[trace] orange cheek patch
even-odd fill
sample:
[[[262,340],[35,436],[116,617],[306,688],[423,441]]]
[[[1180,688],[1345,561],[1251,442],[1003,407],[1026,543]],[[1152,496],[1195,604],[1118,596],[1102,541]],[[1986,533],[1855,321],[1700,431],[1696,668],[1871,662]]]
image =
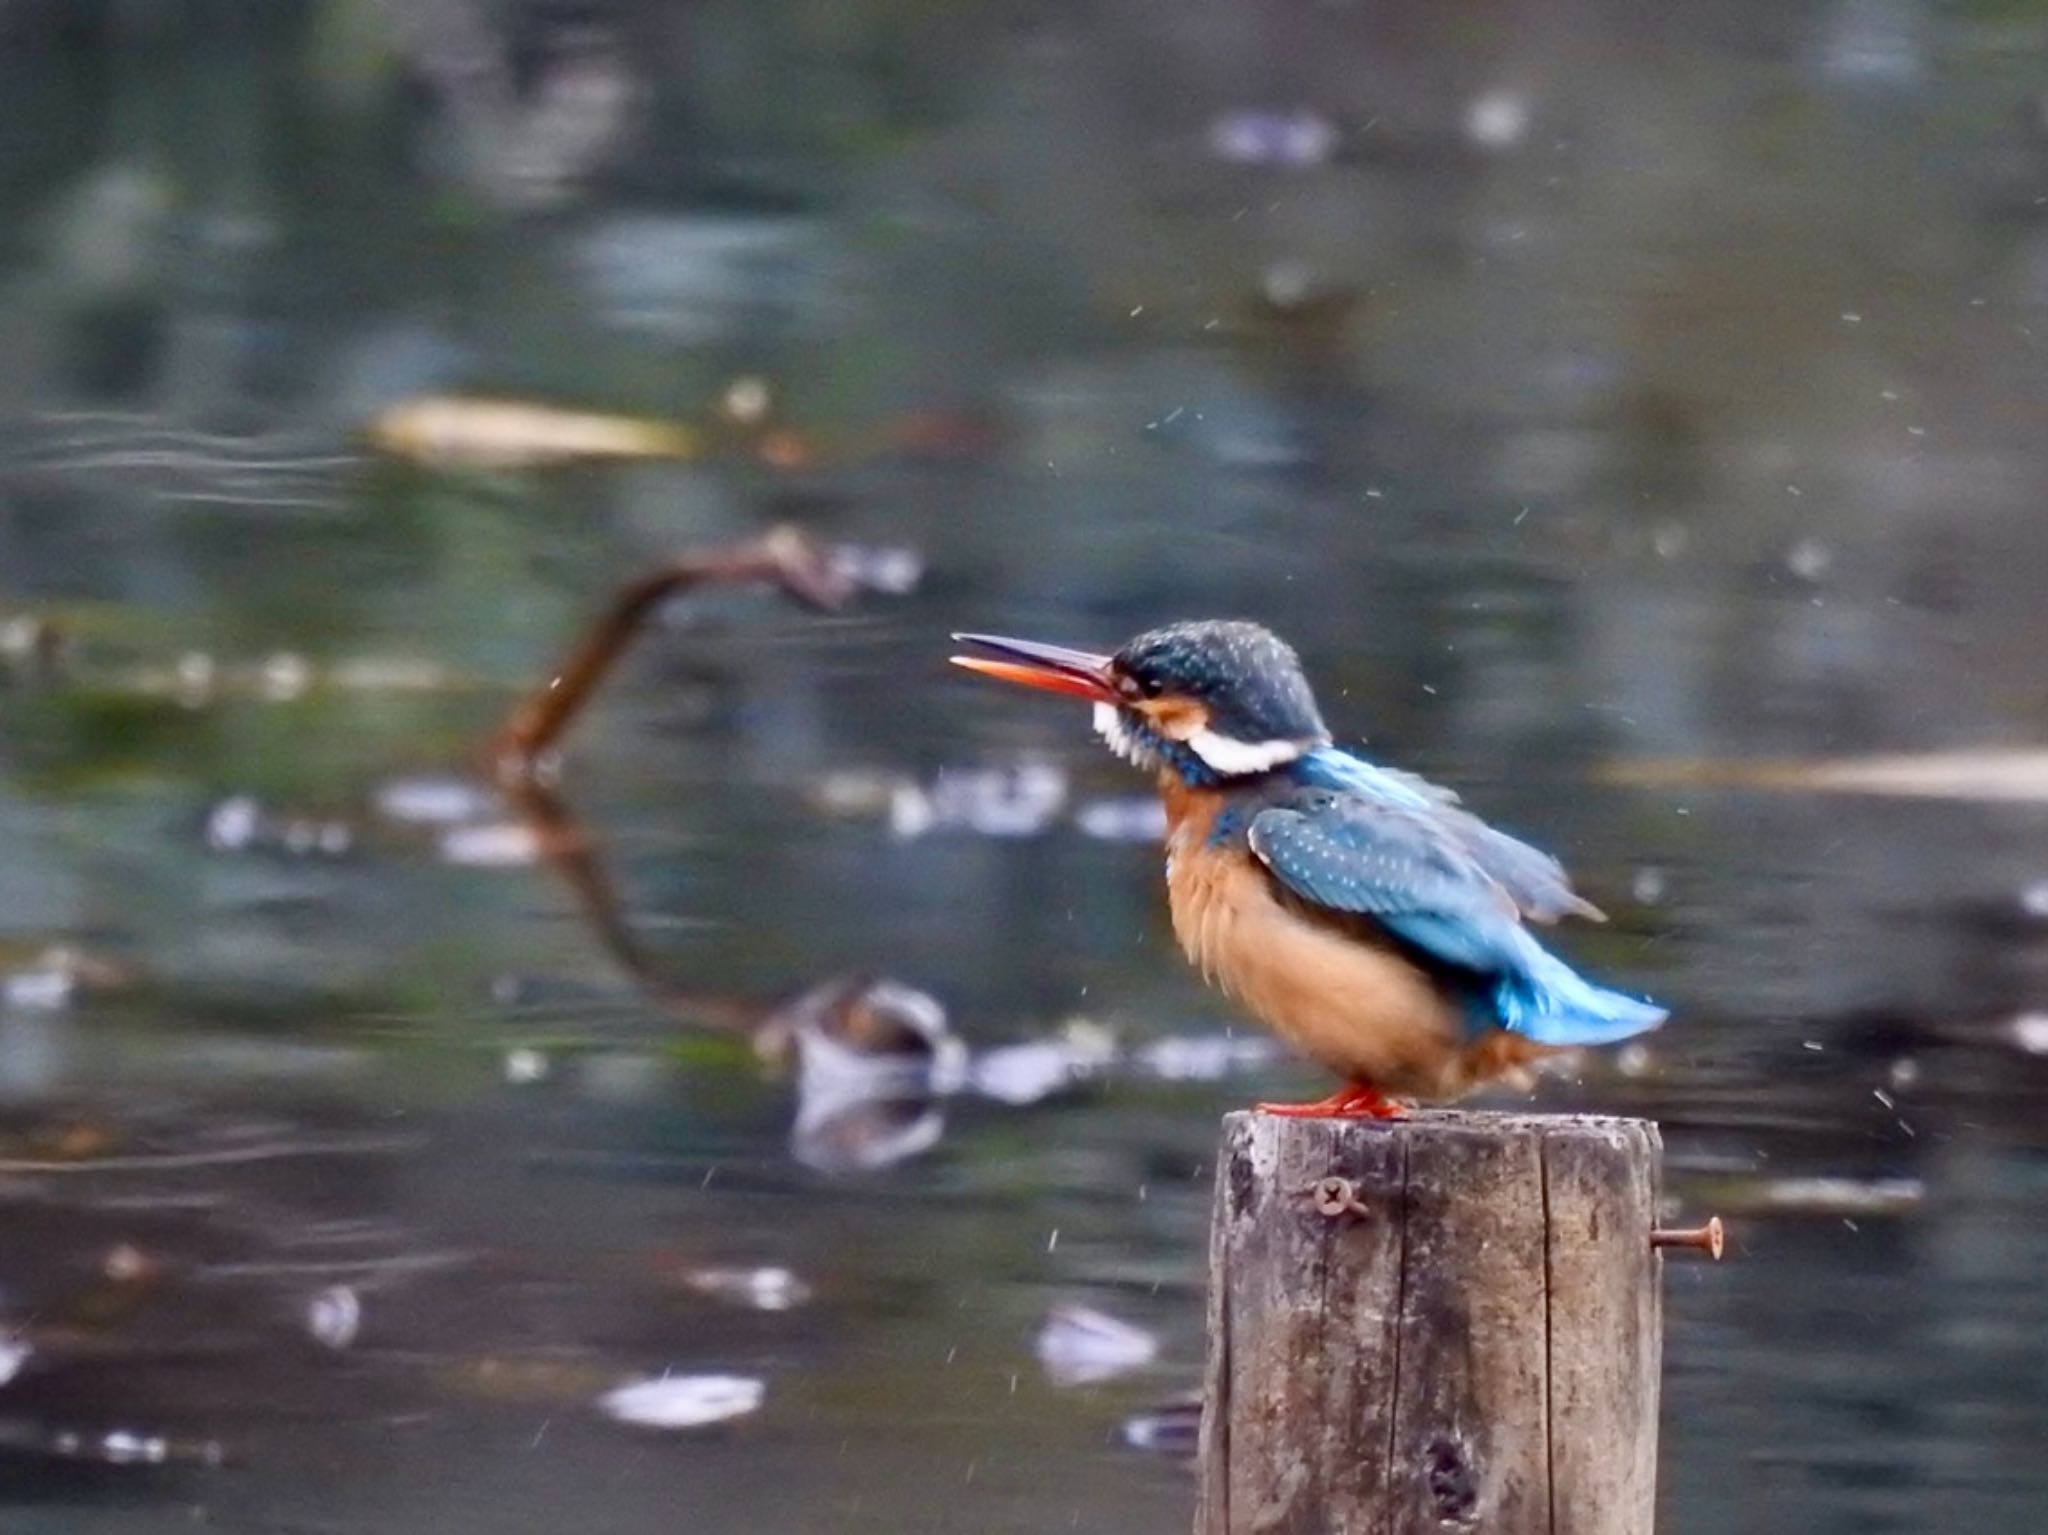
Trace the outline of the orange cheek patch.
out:
[[[1185,741],[1208,726],[1210,715],[1207,707],[1195,699],[1179,697],[1165,697],[1137,702],[1136,707],[1160,735],[1175,741]]]

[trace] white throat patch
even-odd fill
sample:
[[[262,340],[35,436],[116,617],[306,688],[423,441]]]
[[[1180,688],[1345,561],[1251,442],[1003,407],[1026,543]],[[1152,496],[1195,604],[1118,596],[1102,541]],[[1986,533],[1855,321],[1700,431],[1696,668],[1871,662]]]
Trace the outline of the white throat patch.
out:
[[[1210,768],[1227,777],[1255,775],[1296,759],[1303,754],[1302,744],[1292,740],[1278,738],[1251,744],[1222,734],[1205,727],[1188,736],[1186,743]]]
[[[1306,748],[1303,743],[1282,738],[1253,743],[1241,741],[1205,727],[1188,736],[1184,742],[1209,768],[1226,778],[1261,774],[1300,757]],[[1097,702],[1093,709],[1093,728],[1117,756],[1144,768],[1155,765],[1153,754],[1134,733],[1116,705]]]

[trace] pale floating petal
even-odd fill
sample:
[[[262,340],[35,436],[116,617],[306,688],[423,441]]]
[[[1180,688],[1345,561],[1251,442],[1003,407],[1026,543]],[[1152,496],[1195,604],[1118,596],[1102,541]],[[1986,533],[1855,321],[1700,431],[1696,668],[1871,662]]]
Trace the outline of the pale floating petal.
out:
[[[827,552],[828,563],[840,578],[864,589],[889,596],[906,595],[916,590],[925,574],[925,557],[917,550],[908,546],[834,545]]]
[[[700,1293],[762,1311],[777,1312],[792,1310],[810,1300],[813,1292],[809,1284],[789,1269],[780,1267],[755,1268],[707,1268],[694,1271],[685,1276],[686,1282]]]
[[[1023,1042],[989,1050],[971,1063],[969,1083],[983,1095],[1014,1106],[1036,1102],[1102,1071],[1116,1059],[1115,1038],[1105,1029],[1084,1019],[1071,1020],[1055,1038]]]
[[[204,834],[207,845],[218,851],[236,851],[249,847],[263,829],[262,807],[252,795],[235,795],[219,803],[208,815]]]
[[[1164,803],[1150,795],[1093,800],[1079,807],[1074,814],[1074,824],[1088,837],[1106,841],[1155,842],[1164,840],[1167,830]]]
[[[54,1012],[63,1010],[71,1001],[76,989],[77,977],[71,970],[45,964],[8,975],[0,980],[0,1005],[21,1011]]]
[[[745,1416],[759,1410],[766,1394],[763,1381],[747,1377],[711,1374],[707,1375],[670,1375],[629,1382],[608,1392],[598,1400],[599,1409],[617,1422],[650,1429],[677,1430],[707,1426]]]
[[[1120,1436],[1127,1447],[1143,1451],[1180,1456],[1191,1456],[1196,1452],[1203,1404],[1198,1394],[1170,1401],[1150,1411],[1129,1416],[1120,1426]]]
[[[540,842],[530,828],[515,822],[499,822],[453,827],[440,838],[440,854],[445,862],[472,867],[517,867],[534,863],[540,855]]]
[[[362,1319],[362,1306],[356,1291],[348,1285],[335,1285],[317,1292],[307,1303],[306,1325],[309,1336],[324,1347],[337,1351],[347,1349],[359,1335]]]
[[[1050,1381],[1057,1386],[1076,1386],[1103,1382],[1151,1363],[1158,1354],[1158,1341],[1147,1331],[1088,1307],[1070,1305],[1053,1308],[1036,1339],[1036,1353]]]
[[[1037,1040],[999,1047],[986,1052],[972,1063],[970,1075],[973,1087],[985,1096],[1015,1106],[1037,1102],[1071,1085],[1080,1073],[1072,1053],[1058,1040]]]
[[[377,788],[374,801],[377,812],[388,820],[409,823],[450,825],[477,820],[498,808],[498,799],[472,782],[457,778],[417,777],[389,780]]]
[[[34,1352],[32,1345],[19,1336],[0,1337],[0,1386],[4,1386],[16,1378]]]
[[[503,1076],[508,1084],[517,1086],[534,1084],[548,1077],[552,1064],[544,1052],[530,1047],[516,1047],[507,1051],[503,1061]]]

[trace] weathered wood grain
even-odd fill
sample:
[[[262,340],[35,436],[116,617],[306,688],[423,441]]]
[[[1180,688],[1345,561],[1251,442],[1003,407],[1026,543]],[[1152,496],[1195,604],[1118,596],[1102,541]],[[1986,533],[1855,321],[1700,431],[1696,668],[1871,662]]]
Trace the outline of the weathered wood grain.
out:
[[[1642,1121],[1578,1121],[1544,1136],[1549,1354],[1552,1527],[1578,1535],[1642,1535],[1654,1525],[1656,1435],[1661,1377],[1661,1255],[1651,1246],[1662,1140],[1655,1126]]]
[[[1230,1115],[1217,1168],[1197,1535],[1649,1535],[1654,1494],[1659,1261],[1650,1248],[1659,1144],[1653,1127],[1630,1121],[1438,1112],[1390,1123]]]

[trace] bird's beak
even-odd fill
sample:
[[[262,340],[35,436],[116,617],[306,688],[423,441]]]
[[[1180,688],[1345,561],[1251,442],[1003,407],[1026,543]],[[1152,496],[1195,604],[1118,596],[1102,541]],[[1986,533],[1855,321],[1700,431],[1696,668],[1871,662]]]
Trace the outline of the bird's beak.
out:
[[[1045,643],[984,634],[955,633],[952,639],[998,653],[1003,659],[974,656],[953,656],[952,663],[1012,683],[1080,697],[1095,702],[1114,702],[1117,696],[1110,679],[1110,657]]]

